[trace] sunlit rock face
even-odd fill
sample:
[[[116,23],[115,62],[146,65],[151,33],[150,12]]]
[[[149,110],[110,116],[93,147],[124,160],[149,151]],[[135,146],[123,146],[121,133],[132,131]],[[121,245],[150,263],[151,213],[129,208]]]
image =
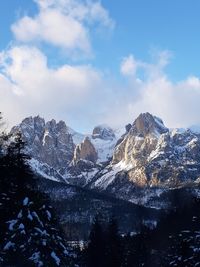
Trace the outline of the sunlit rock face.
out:
[[[74,152],[73,162],[75,165],[78,161],[83,160],[89,161],[95,163],[97,162],[98,156],[94,146],[93,145],[90,140],[89,137],[86,137],[83,141],[83,142],[77,145]]]
[[[113,156],[112,165],[122,161],[126,164],[139,167],[139,166],[143,166],[146,164],[150,154],[156,149],[159,139],[161,135],[170,132],[163,124],[161,120],[155,117],[148,113],[144,113],[146,114],[142,114],[137,118],[129,129],[127,133],[118,145],[115,150]]]

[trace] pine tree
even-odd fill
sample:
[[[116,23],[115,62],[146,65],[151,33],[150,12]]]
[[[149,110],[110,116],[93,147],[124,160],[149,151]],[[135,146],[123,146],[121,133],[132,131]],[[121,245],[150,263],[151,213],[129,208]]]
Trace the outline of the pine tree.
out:
[[[98,218],[99,217],[96,217],[92,225],[90,234],[89,238],[89,242],[87,250],[87,267],[100,267],[105,266],[105,241],[104,234],[101,223],[100,222]]]
[[[121,249],[121,242],[119,234],[118,229],[117,221],[113,218],[112,218],[109,223],[108,226],[106,240],[106,261],[105,266],[110,267],[120,267],[122,258],[120,257],[122,256]]]
[[[27,162],[28,157],[24,154],[24,147],[25,145],[19,133],[10,143],[7,149],[7,153],[0,157],[0,263],[3,267],[10,266],[17,267],[38,266],[73,266],[73,261],[66,247],[66,242],[63,237],[63,233],[60,227],[53,210],[46,196],[36,190],[35,177],[28,165]]]
[[[3,156],[3,146],[4,140],[6,137],[5,133],[2,131],[2,127],[4,123],[3,122],[2,114],[0,111],[0,157]]]

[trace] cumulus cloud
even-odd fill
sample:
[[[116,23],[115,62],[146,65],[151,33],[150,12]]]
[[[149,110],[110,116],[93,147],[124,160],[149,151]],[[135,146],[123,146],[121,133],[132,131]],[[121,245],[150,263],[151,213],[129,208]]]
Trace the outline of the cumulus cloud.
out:
[[[80,120],[83,116],[87,117],[90,107],[92,108],[92,101],[90,105],[91,96],[94,94],[94,84],[97,91],[101,84],[101,73],[97,71],[88,65],[76,66],[66,65],[56,68],[52,68],[48,67],[46,56],[41,51],[34,47],[18,46],[19,47],[14,47],[7,51],[1,52],[0,57],[1,72],[0,79],[0,89],[1,109],[11,124],[18,122],[24,117],[30,115],[40,114],[48,118],[62,118],[66,119],[70,117],[70,114],[74,116],[74,120]]]
[[[132,89],[132,95],[134,95],[134,99],[129,100],[124,104],[130,121],[134,121],[132,118],[137,116],[141,112],[151,112],[151,113],[161,117],[169,127],[188,127],[196,124],[200,124],[200,107],[198,104],[200,97],[200,81],[199,77],[191,76],[185,78],[184,80],[176,82],[172,82],[167,75],[164,68],[170,63],[171,53],[168,51],[162,51],[154,55],[154,62],[152,63],[136,60],[134,56],[130,55],[122,60],[121,67],[121,72],[123,75],[128,76],[130,83],[129,85]],[[144,75],[140,76],[138,72],[140,70],[144,71]]]
[[[68,65],[66,64],[56,68],[49,67],[47,58],[38,48],[29,46],[15,46],[7,50],[0,53],[0,101],[1,109],[11,125],[18,123],[26,116],[39,114],[47,119],[64,119],[68,124],[78,130],[90,129],[96,124],[103,123],[107,123],[114,127],[118,127],[134,120],[139,113],[147,111],[162,118],[168,127],[186,127],[200,123],[200,119],[199,115],[200,111],[199,101],[200,97],[200,79],[194,76],[190,76],[183,80],[178,82],[172,82],[166,74],[164,68],[170,61],[162,58],[166,57],[166,53],[160,53],[154,63],[137,60],[133,55],[127,57],[127,62],[131,64],[127,64],[125,59],[122,60],[121,69],[127,80],[120,83],[118,78],[111,82],[111,77],[89,65]],[[146,73],[143,77],[138,78],[138,66]],[[136,67],[132,67],[132,58]]]
[[[91,54],[91,48],[90,35],[93,28],[100,26],[106,27],[112,29],[114,26],[114,22],[110,17],[108,11],[102,6],[100,2],[71,0],[35,0],[36,4],[38,5],[39,11],[34,17],[26,16],[21,18],[11,26],[11,28],[17,40],[27,43],[34,42],[43,41],[47,43],[63,49],[70,54],[70,53],[79,52],[89,55]]]
[[[97,69],[90,65],[73,65],[65,64],[54,67],[49,65],[47,56],[37,47],[37,42],[42,41],[66,50],[70,55],[78,51],[87,54],[91,54],[91,32],[94,27],[106,27],[113,30],[114,24],[108,12],[99,1],[81,0],[34,0],[38,6],[39,13],[32,17],[24,16],[11,26],[16,39],[25,44],[15,45],[0,53],[0,105],[6,119],[10,122],[10,126],[20,122],[24,117],[39,114],[47,119],[63,119],[76,130],[88,129],[97,124],[105,122],[115,127],[121,126],[133,121],[139,113],[148,111],[162,118],[168,127],[187,127],[191,125],[200,124],[200,108],[199,104],[200,94],[200,77],[190,76],[178,82],[172,82],[166,73],[165,67],[170,63],[171,51],[154,51],[151,62],[138,59],[132,54],[128,55],[122,59],[120,71],[124,79],[117,77],[113,78],[112,73]]]
[[[135,76],[138,69],[140,65],[140,62],[137,61],[132,54],[130,55],[129,56],[124,58],[121,64],[121,68],[120,69],[122,74],[126,76]]]
[[[159,76],[163,74],[162,73],[165,67],[169,64],[172,54],[171,52],[167,50],[162,50],[164,51],[159,51],[152,53],[153,62],[151,63],[136,59],[133,54],[128,55],[128,56],[123,58],[120,69],[122,75],[130,77],[137,78],[138,80],[138,72],[140,72],[144,75],[141,76],[150,79],[154,79]]]

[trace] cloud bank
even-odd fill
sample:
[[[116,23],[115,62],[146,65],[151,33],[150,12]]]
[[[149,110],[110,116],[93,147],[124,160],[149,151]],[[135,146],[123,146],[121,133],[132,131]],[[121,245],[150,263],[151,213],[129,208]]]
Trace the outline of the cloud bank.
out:
[[[20,46],[1,53],[0,58],[2,72],[0,78],[0,88],[1,109],[12,124],[21,119],[25,116],[39,114],[43,114],[50,119],[54,117],[59,118],[69,118],[68,114],[73,114],[75,119],[77,114],[86,106],[88,105],[90,98],[93,93],[93,87],[97,88],[100,86],[101,80],[100,73],[88,65],[73,66],[69,65],[64,65],[54,69],[47,66],[47,58],[41,51],[34,47]]]
[[[200,123],[200,119],[199,115],[200,109],[199,105],[200,93],[200,81],[198,77],[191,76],[182,81],[175,83],[170,81],[164,71],[165,64],[161,64],[163,61],[163,54],[158,57],[158,61],[153,64],[134,60],[134,69],[129,61],[135,57],[131,55],[122,60],[121,69],[123,75],[128,75],[127,82],[123,84],[118,84],[117,77],[114,83],[109,82],[108,77],[102,72],[89,65],[82,65],[78,66],[64,65],[57,68],[50,68],[47,63],[47,58],[40,50],[34,47],[26,46],[14,47],[7,51],[2,52],[0,56],[1,71],[0,80],[0,89],[1,109],[12,124],[19,122],[24,116],[40,114],[48,118],[66,119],[72,125],[83,127],[90,127],[98,123],[105,122],[115,127],[122,125],[129,122],[133,122],[134,118],[141,112],[148,111],[162,118],[169,127],[186,127],[191,125]],[[142,68],[145,74],[143,79],[137,77],[138,68]]]

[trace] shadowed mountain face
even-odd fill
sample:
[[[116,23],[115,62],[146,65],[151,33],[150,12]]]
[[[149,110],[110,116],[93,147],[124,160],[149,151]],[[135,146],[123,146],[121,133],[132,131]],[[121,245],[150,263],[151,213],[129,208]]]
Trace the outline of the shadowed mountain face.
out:
[[[27,152],[32,156],[31,164],[35,171],[49,178],[84,187],[102,192],[106,192],[115,196],[135,203],[139,203],[143,205],[158,205],[158,199],[161,193],[172,188],[189,185],[196,186],[200,179],[200,134],[189,129],[169,129],[163,125],[162,120],[148,113],[143,113],[131,124],[127,125],[125,131],[117,130],[113,130],[109,127],[104,125],[95,127],[92,134],[86,135],[80,134],[74,131],[70,128],[62,121],[58,123],[54,120],[47,122],[38,117],[24,119],[21,124],[13,128],[11,132],[21,131],[24,139],[27,144]],[[154,203],[157,198],[157,204]]]
[[[51,203],[55,208],[65,231],[68,240],[76,240],[85,239],[89,236],[91,225],[96,215],[101,216],[104,221],[108,221],[113,216],[117,219],[121,233],[126,233],[138,230],[142,222],[154,224],[160,217],[164,213],[161,211],[136,205],[127,201],[121,200],[105,194],[99,193],[79,187],[40,178],[38,181],[38,186],[41,191],[46,193],[51,199]]]
[[[41,162],[48,164],[51,168],[59,169],[67,166],[72,160],[75,146],[73,142],[72,135],[66,125],[64,121],[57,122],[53,120],[46,122],[38,116],[33,118],[31,117],[24,119],[20,125],[15,127],[11,131],[11,133],[19,131],[22,132],[23,139],[27,142],[27,150],[30,155],[31,156]]]

